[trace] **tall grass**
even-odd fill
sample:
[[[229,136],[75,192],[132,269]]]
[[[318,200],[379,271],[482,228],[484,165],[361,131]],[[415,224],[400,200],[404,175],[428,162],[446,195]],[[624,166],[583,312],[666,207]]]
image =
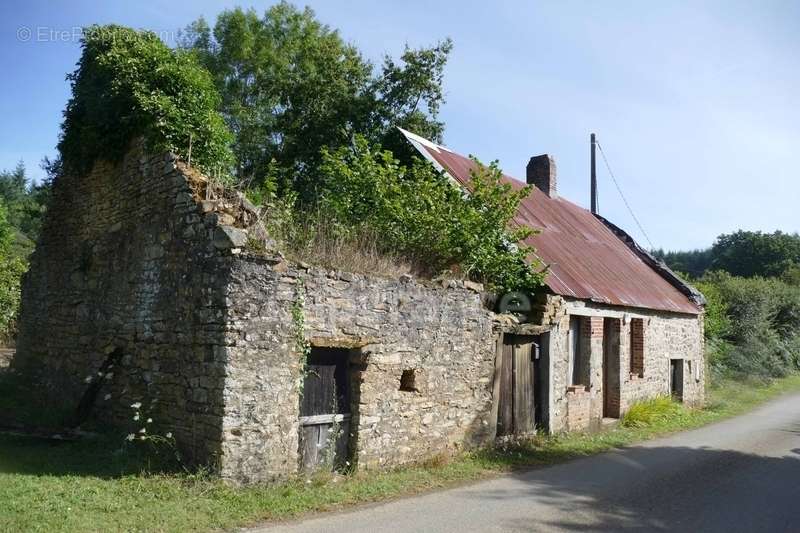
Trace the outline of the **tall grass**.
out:
[[[632,405],[622,418],[621,423],[624,427],[638,428],[656,426],[688,415],[687,409],[684,405],[677,402],[669,395],[662,395],[654,398],[638,402]]]

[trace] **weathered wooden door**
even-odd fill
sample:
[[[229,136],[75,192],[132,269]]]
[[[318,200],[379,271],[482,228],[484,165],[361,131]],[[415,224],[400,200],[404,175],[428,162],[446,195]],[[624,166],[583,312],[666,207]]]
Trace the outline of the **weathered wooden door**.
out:
[[[349,456],[351,409],[351,392],[349,374],[349,351],[344,349],[335,349],[313,348],[308,358],[306,373],[304,377],[300,411],[300,451],[302,468],[307,471],[319,469],[335,469],[343,467]]]
[[[499,376],[500,380],[497,435],[527,434],[534,431],[534,414],[535,410],[533,385],[534,381],[534,366],[532,362],[534,338],[529,336],[510,335],[506,334],[504,339],[500,361]]]

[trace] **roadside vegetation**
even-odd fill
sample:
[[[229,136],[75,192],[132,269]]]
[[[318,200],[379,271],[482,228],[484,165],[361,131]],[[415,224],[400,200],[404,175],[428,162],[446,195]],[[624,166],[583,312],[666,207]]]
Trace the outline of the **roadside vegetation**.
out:
[[[680,272],[705,295],[707,301],[705,323],[708,363],[712,382],[728,379],[756,379],[767,380],[800,371],[800,235],[780,232],[768,233],[739,231],[734,233],[719,236],[712,248],[687,252],[656,252],[673,269]]]

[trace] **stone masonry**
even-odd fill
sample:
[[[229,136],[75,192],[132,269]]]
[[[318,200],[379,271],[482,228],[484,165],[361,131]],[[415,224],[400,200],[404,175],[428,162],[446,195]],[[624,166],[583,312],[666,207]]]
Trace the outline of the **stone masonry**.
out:
[[[705,366],[702,316],[685,315],[634,308],[607,306],[576,300],[566,300],[557,296],[550,296],[550,307],[561,306],[549,332],[551,376],[550,419],[549,431],[555,432],[598,428],[603,416],[603,360],[604,338],[603,323],[606,318],[616,321],[618,360],[612,382],[619,384],[615,395],[618,399],[617,416],[623,413],[636,401],[670,393],[669,383],[670,359],[683,360],[683,402],[689,405],[700,406],[704,400]],[[587,387],[572,387],[570,381],[569,368],[570,333],[569,328],[569,316],[582,317],[582,347],[590,366],[590,381]],[[635,318],[642,321],[644,334],[643,345],[644,373],[631,372],[631,326]]]
[[[94,401],[94,415],[127,431],[136,431],[131,405],[141,401],[144,416],[154,420],[150,431],[171,432],[188,458],[215,466],[225,478],[250,482],[286,477],[298,470],[298,416],[301,363],[294,342],[296,334],[290,311],[304,291],[305,337],[314,345],[355,348],[361,352],[360,395],[355,421],[358,437],[357,459],[361,468],[396,465],[488,442],[495,340],[492,318],[474,284],[451,281],[427,286],[409,278],[392,280],[289,264],[278,254],[249,253],[245,245],[254,232],[222,223],[224,215],[206,209],[208,202],[199,198],[193,173],[171,156],[147,156],[136,146],[118,166],[100,162],[88,176],[59,178],[54,188],[54,201],[25,282],[18,353],[12,365],[41,385],[40,393],[71,413],[92,382],[101,384]],[[415,370],[417,391],[399,391],[400,377],[406,369]]]

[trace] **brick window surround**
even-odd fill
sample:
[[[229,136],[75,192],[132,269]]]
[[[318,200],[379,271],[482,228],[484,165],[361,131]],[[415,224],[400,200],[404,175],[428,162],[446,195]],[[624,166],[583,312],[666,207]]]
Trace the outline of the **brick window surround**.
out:
[[[640,318],[632,318],[630,325],[630,371],[631,375],[635,375],[640,377],[644,377],[644,320]]]

